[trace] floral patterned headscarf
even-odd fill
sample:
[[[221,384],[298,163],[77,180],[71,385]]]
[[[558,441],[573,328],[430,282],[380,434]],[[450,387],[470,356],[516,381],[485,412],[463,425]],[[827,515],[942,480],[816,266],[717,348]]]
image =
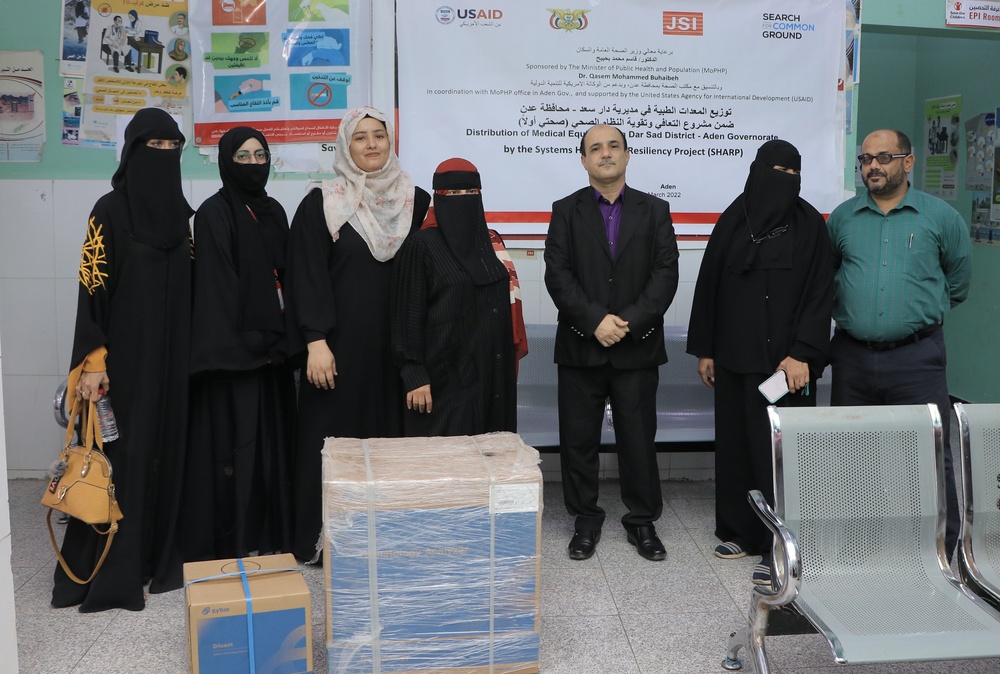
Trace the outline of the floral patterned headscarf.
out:
[[[409,175],[403,171],[395,153],[393,129],[385,115],[372,107],[362,106],[351,110],[342,118],[335,144],[336,152],[334,163],[336,178],[322,182],[323,206],[328,228],[334,241],[339,238],[339,231],[345,222],[350,224],[365,241],[375,260],[386,261],[393,258],[410,231],[414,206],[414,185]],[[365,172],[357,166],[350,154],[351,138],[359,122],[367,116],[380,121],[385,125],[390,145],[388,158],[385,165],[377,171]]]

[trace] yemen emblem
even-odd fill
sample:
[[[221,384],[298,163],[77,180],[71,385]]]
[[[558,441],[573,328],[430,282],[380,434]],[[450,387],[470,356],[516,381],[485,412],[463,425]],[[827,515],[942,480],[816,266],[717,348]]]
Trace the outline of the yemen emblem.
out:
[[[549,22],[551,28],[569,31],[586,29],[588,25],[588,21],[586,14],[591,10],[571,9],[547,9],[551,14]]]

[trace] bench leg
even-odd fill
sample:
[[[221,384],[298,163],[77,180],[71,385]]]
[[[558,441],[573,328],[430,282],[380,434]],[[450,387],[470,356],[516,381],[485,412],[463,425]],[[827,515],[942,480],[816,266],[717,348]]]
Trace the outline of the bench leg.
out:
[[[726,656],[721,666],[727,670],[733,671],[743,669],[743,659],[739,657],[741,650],[745,650],[752,659],[755,674],[770,674],[770,668],[766,652],[765,641],[770,607],[764,602],[767,597],[755,591],[752,595],[752,601],[746,625],[730,635]]]
[[[722,663],[722,667],[727,670],[732,671],[742,670],[743,665],[742,659],[739,656],[741,650],[745,648],[749,639],[749,627],[745,626],[739,630],[730,634],[726,656]]]

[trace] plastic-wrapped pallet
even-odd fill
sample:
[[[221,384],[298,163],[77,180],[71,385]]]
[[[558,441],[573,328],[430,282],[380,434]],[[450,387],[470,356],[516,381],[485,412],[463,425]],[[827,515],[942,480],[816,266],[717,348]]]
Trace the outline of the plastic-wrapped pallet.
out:
[[[327,438],[323,452],[325,564],[329,674],[457,672],[464,674],[525,674],[538,672],[539,636],[539,591],[542,485],[538,453],[511,432],[476,436],[382,439]]]

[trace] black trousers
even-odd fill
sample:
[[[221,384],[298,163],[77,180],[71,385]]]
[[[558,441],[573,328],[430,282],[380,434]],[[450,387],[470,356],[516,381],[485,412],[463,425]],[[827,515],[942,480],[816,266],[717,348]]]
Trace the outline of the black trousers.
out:
[[[767,414],[768,401],[756,388],[773,373],[762,374],[756,373],[742,374],[715,365],[715,422],[716,536],[723,541],[738,541],[749,554],[770,556],[773,536],[753,510],[747,498],[748,490],[759,489],[770,505],[774,506],[773,467],[770,426]],[[809,395],[788,393],[775,404],[780,407],[815,406],[817,382],[811,381]]]
[[[874,351],[838,330],[831,341],[831,361],[833,369],[831,400],[832,405],[852,405],[937,404],[942,422],[947,509],[946,530],[946,549],[949,559],[956,546],[960,527],[960,518],[950,441],[950,424],[953,417],[946,379],[946,352],[943,328],[918,342],[883,351]]]
[[[615,431],[622,499],[628,510],[621,522],[628,526],[650,524],[661,516],[662,498],[655,446],[656,418],[656,392],[659,376],[657,367],[623,371],[608,364],[596,367],[558,366],[558,397],[561,465],[565,503],[569,513],[576,518],[575,527],[580,530],[600,530],[606,513],[598,504],[598,490],[600,439],[606,399],[610,399]]]

